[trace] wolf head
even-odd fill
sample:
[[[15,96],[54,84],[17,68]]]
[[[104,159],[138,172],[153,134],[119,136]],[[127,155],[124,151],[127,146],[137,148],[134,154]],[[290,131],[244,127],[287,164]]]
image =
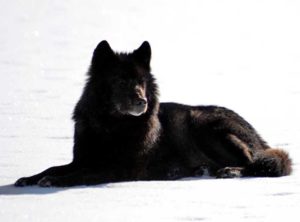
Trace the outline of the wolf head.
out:
[[[122,116],[139,116],[151,112],[155,107],[157,103],[157,87],[154,79],[150,72],[151,49],[150,44],[146,41],[137,49],[130,53],[116,53],[112,50],[107,41],[101,41],[94,51],[89,73],[90,77],[89,82],[98,101],[106,111],[113,115]]]

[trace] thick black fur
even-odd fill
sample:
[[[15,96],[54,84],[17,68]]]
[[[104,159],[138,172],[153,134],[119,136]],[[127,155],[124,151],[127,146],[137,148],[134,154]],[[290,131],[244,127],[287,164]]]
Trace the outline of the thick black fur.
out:
[[[48,186],[60,186],[91,185],[110,182],[140,180],[170,180],[184,177],[202,175],[206,170],[210,175],[222,178],[249,176],[283,176],[291,173],[291,161],[286,152],[278,149],[271,149],[250,124],[237,114],[225,108],[214,106],[190,106],[173,103],[158,103],[158,88],[150,71],[151,48],[148,42],[144,42],[138,49],[131,53],[114,53],[106,41],[102,41],[95,49],[88,75],[88,79],[82,95],[75,108],[73,118],[75,122],[74,147],[73,161],[69,164],[50,168],[39,174],[19,179],[14,185],[19,186],[33,185]]]

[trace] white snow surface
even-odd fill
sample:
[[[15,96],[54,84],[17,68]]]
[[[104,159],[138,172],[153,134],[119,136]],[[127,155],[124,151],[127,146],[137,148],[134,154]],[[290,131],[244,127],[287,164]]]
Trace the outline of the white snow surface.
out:
[[[264,221],[298,221],[300,205],[300,38],[300,2],[293,0],[229,0],[223,1],[207,0],[129,0],[125,1],[107,0],[63,0],[14,0],[8,1],[0,0],[0,201],[0,221],[122,221],[126,222],[143,221]],[[233,179],[189,178],[177,181],[125,182],[86,187],[64,188],[41,188],[37,187],[15,188],[12,184],[19,178],[37,173],[51,166],[69,163],[72,157],[72,147],[73,123],[71,119],[73,108],[81,93],[85,82],[87,69],[95,46],[103,39],[108,40],[114,50],[121,51],[131,51],[139,46],[145,40],[149,41],[153,50],[152,69],[160,87],[161,101],[173,101],[188,104],[214,104],[231,108],[248,120],[273,147],[281,147],[289,152],[293,160],[293,175],[279,178],[251,178]]]

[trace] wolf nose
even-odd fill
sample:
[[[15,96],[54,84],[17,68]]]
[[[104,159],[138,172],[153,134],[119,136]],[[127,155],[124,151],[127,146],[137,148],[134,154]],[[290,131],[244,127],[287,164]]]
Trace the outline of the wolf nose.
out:
[[[147,100],[143,98],[139,98],[135,101],[135,105],[140,106],[145,106],[147,104]]]

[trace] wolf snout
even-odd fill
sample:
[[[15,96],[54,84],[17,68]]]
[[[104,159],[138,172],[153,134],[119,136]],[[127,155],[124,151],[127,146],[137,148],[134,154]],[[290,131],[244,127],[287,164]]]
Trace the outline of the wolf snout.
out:
[[[132,106],[130,110],[127,112],[131,115],[135,116],[139,116],[146,112],[148,107],[148,103],[146,98],[139,98],[141,97],[134,99],[132,102]]]
[[[147,99],[145,98],[139,98],[134,101],[134,105],[139,106],[146,106],[147,104]]]

